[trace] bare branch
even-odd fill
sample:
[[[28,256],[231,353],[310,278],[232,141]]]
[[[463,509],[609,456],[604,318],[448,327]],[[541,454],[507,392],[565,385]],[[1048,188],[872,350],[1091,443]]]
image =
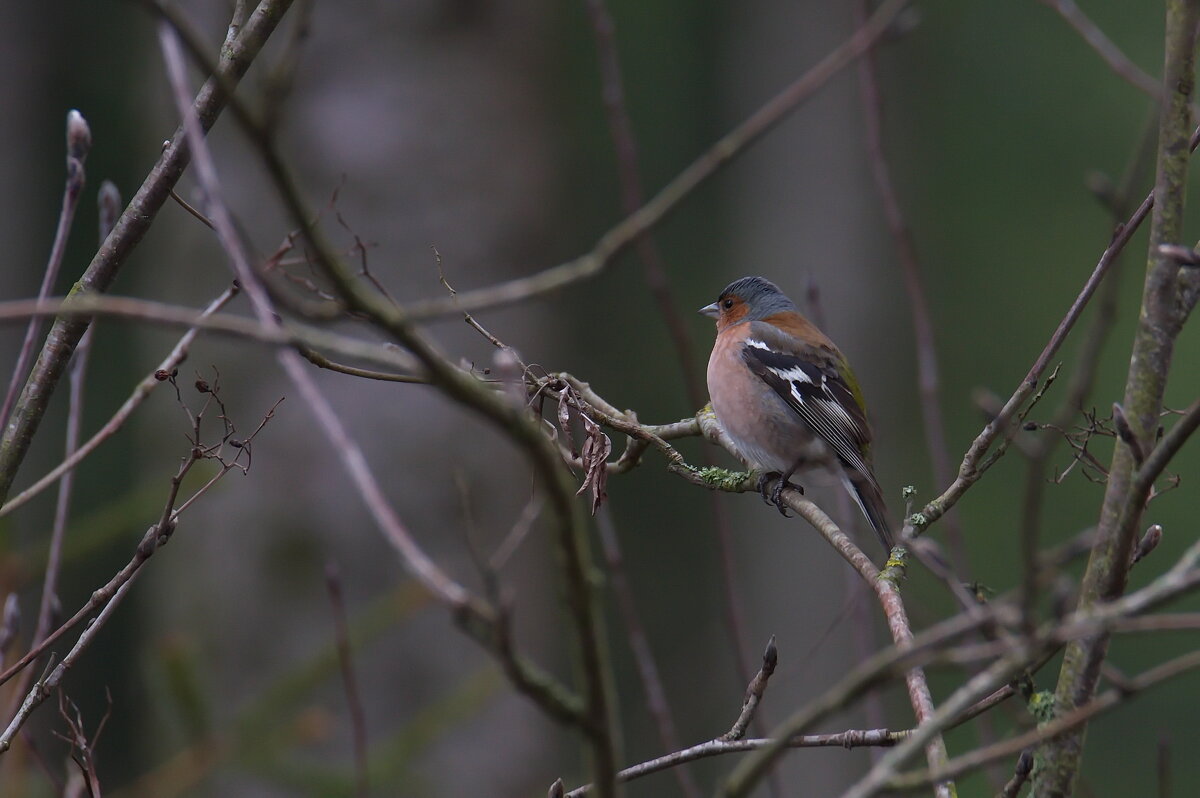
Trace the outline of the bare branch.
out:
[[[725,754],[758,751],[775,744],[774,740],[758,738],[731,740],[717,738],[619,771],[618,778],[623,783],[690,762]],[[848,749],[862,747],[892,747],[909,735],[909,730],[892,731],[887,729],[855,729],[838,733],[796,736],[786,743],[788,748],[834,747]],[[585,785],[565,794],[565,798],[578,798],[591,792],[593,785]]]
[[[1112,71],[1132,86],[1156,101],[1161,103],[1163,95],[1162,86],[1130,60],[1078,6],[1073,0],[1041,0],[1042,3],[1057,12],[1106,63]]]
[[[1017,798],[1022,788],[1028,780],[1033,768],[1034,758],[1032,749],[1027,748],[1021,751],[1014,769],[1013,775],[999,794],[998,798]]]
[[[10,513],[27,502],[57,480],[71,473],[79,463],[118,431],[157,386],[173,373],[184,359],[197,333],[197,328],[193,327],[180,340],[164,360],[136,386],[132,394],[109,420],[84,444],[68,450],[67,455],[62,462],[42,478],[0,507],[0,518]],[[231,286],[211,303],[202,313],[202,317],[212,316],[236,294],[236,286]]]
[[[778,660],[778,655],[774,634],[769,640],[763,654],[761,668],[748,686],[742,710],[732,727],[718,739],[725,740],[738,740],[743,738],[746,730],[761,702],[769,680],[776,668]]]
[[[84,165],[92,143],[90,129],[84,117],[76,110],[71,110],[67,116],[67,173],[61,209],[49,258],[38,294],[38,299],[44,299],[52,292],[60,270],[73,220],[85,183],[85,170]],[[42,328],[41,318],[30,318],[0,413],[0,429],[6,429],[11,416],[19,389],[27,374],[36,339]]]
[[[326,564],[325,573],[326,586],[333,612],[336,643],[344,690],[350,712],[355,766],[356,793],[359,798],[366,798],[369,793],[368,764],[368,752],[365,717],[353,663],[351,642],[349,638],[347,616],[340,574],[336,564],[331,561]]]
[[[300,350],[318,348],[401,372],[411,372],[420,368],[413,359],[395,347],[335,334],[307,325],[290,321],[284,328],[275,323],[266,324],[240,316],[229,314],[205,312],[189,308],[130,297],[99,295],[74,295],[43,300],[18,300],[0,303],[0,320],[26,318],[30,316],[50,316],[73,317],[109,316],[145,321],[167,326],[194,327],[275,346],[290,346]],[[413,383],[422,381],[414,376]]]

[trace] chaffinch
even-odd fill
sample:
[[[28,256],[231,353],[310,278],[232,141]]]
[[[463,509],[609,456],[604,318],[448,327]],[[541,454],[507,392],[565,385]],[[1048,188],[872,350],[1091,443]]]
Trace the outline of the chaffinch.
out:
[[[698,312],[716,319],[717,335],[707,368],[707,382],[715,415],[749,467],[762,472],[757,485],[764,499],[786,513],[780,494],[796,471],[825,468],[835,473],[870,523],[886,549],[891,551],[892,539],[884,498],[872,469],[870,448],[871,436],[862,393],[846,359],[827,336],[800,314],[795,304],[770,281],[755,276],[739,279],[725,288],[716,301]],[[769,495],[766,486],[776,475],[780,478]]]

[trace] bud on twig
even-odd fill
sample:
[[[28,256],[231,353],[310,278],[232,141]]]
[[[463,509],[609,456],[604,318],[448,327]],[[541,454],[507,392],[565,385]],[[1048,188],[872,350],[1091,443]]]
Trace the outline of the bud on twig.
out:
[[[1131,565],[1135,564],[1149,554],[1158,546],[1162,539],[1163,535],[1163,529],[1161,525],[1157,524],[1153,524],[1147,530],[1139,542],[1132,556]]]
[[[92,140],[89,125],[78,110],[72,109],[67,115],[67,141],[68,157],[83,162],[90,151]]]
[[[101,185],[98,194],[99,216],[99,238],[102,244],[115,226],[121,211],[121,198],[120,191],[112,181],[106,179]]]
[[[1200,253],[1196,249],[1181,245],[1175,244],[1160,244],[1158,250],[1160,254],[1174,261],[1179,265],[1185,267],[1193,267],[1200,266]]]
[[[67,116],[67,177],[66,181],[68,198],[73,202],[78,198],[86,182],[84,164],[91,145],[91,133],[86,121],[78,111],[72,109]]]
[[[20,608],[17,594],[13,592],[8,595],[4,605],[3,615],[0,621],[0,654],[4,653],[16,638],[20,627]]]

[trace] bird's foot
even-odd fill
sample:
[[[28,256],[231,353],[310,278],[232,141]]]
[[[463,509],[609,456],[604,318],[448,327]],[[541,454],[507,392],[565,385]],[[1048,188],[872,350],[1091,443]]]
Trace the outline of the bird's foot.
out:
[[[770,504],[770,496],[767,489],[772,480],[780,476],[779,472],[763,472],[759,474],[756,487],[765,503]]]
[[[803,494],[804,490],[803,486],[791,482],[778,472],[768,472],[760,475],[757,484],[757,488],[765,503],[775,506],[784,517],[790,517],[782,500],[782,493],[784,489],[790,487]],[[768,486],[772,481],[776,481],[774,487],[768,491]]]

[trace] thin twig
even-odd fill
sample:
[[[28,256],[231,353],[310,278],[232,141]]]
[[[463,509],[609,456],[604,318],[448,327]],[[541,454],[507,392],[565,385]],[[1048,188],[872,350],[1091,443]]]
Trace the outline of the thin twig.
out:
[[[618,780],[624,782],[699,759],[729,753],[758,750],[774,744],[770,739],[744,739],[744,733],[759,706],[769,679],[777,666],[777,653],[773,636],[764,651],[761,668],[747,688],[747,694],[742,709],[730,730],[718,738],[624,769],[618,773]],[[869,730],[851,730],[835,734],[809,735],[798,735],[790,737],[785,745],[790,748],[838,746],[849,748],[867,746],[890,746],[904,738],[909,731]],[[567,798],[584,795],[590,791],[592,785],[585,785],[567,794]]]
[[[332,360],[311,347],[297,341],[295,348],[302,356],[316,367],[360,378],[388,382],[393,382],[409,384],[428,384],[429,379],[421,375],[379,371],[353,366]]]
[[[32,316],[59,316],[65,318],[106,316],[153,322],[162,326],[191,327],[242,338],[274,346],[328,350],[344,357],[356,359],[400,372],[417,372],[421,367],[399,348],[329,332],[310,325],[292,322],[282,327],[273,321],[268,324],[242,316],[218,313],[207,313],[200,310],[130,297],[103,295],[73,295],[68,297],[52,297],[45,300],[17,300],[0,303],[0,320],[23,319]]]
[[[1158,102],[1162,101],[1163,93],[1161,84],[1133,63],[1078,6],[1073,0],[1040,0],[1043,4],[1057,12],[1106,63],[1112,71],[1132,86]]]
[[[48,631],[52,606],[56,599],[55,593],[61,558],[61,549],[70,513],[74,471],[64,476],[60,486],[55,511],[51,541],[35,638],[35,642]],[[85,382],[94,328],[89,328],[76,350],[69,377],[69,405],[66,429],[65,456],[69,459],[79,447],[79,442],[83,411]]]
[[[38,613],[30,647],[36,647],[50,631],[55,609],[58,604],[57,587],[61,569],[62,549],[69,520],[75,473],[71,471],[64,475],[59,485]],[[65,438],[65,456],[69,459],[78,449],[84,402],[85,376],[95,327],[91,327],[85,334],[76,350],[70,371],[69,384],[68,415]],[[34,673],[28,669],[13,691],[14,702],[27,692]],[[15,703],[6,710],[6,716],[10,716],[17,708]]]
[[[8,514],[24,504],[59,479],[67,476],[88,456],[104,442],[114,436],[156,387],[172,374],[185,357],[199,329],[195,327],[188,330],[158,367],[139,382],[132,393],[110,419],[86,442],[70,451],[61,463],[29,487],[0,507],[0,518]],[[230,286],[206,307],[200,316],[209,318],[230,301],[237,292],[236,286]]]
[[[221,460],[220,448],[231,438],[232,426],[222,406],[220,415],[226,432],[218,446],[206,446],[201,443],[200,436],[203,411],[194,415],[190,451],[171,480],[168,495],[158,521],[147,530],[130,561],[103,587],[93,593],[86,604],[72,618],[31,648],[29,652],[0,676],[0,685],[26,667],[59,638],[98,608],[100,613],[88,623],[70,651],[48,676],[38,680],[30,690],[6,729],[0,736],[0,754],[8,750],[15,736],[35,709],[54,692],[61,680],[88,646],[122,600],[145,564],[171,537],[177,529],[180,515],[187,507],[178,503],[180,491],[186,476],[199,461],[212,458],[223,463],[217,479],[236,467],[236,458],[231,461]],[[239,443],[239,454],[246,449],[271,416],[269,412],[257,429]],[[212,388],[206,401],[220,401]]]
[[[1034,762],[1033,749],[1027,748],[1021,751],[1014,769],[1013,775],[1000,792],[997,798],[1017,798],[1022,788],[1030,777]]]
[[[527,536],[534,523],[540,514],[544,506],[544,500],[534,494],[526,504],[521,514],[506,536],[497,547],[489,559],[487,564],[489,572],[497,572],[502,569]]]
[[[240,468],[236,457],[232,460],[222,460],[221,448],[229,439],[228,433],[217,447],[207,446],[199,442],[202,413],[193,417],[190,439],[192,443],[189,453],[171,480],[169,493],[158,521],[147,530],[129,562],[101,588],[93,592],[86,603],[69,619],[35,645],[20,659],[0,674],[0,684],[4,684],[34,661],[61,637],[86,619],[98,608],[106,607],[117,593],[124,589],[156,551],[167,543],[176,530],[180,517],[197,496],[235,468]],[[215,459],[221,462],[221,467],[212,479],[186,502],[179,503],[179,495],[184,479],[195,465],[203,459]],[[239,454],[247,449],[273,415],[273,406],[252,433],[238,443]],[[100,622],[93,619],[89,629]]]
[[[774,740],[762,738],[731,740],[717,738],[655,759],[649,760],[619,771],[618,781],[627,782],[686,763],[724,754],[758,751],[775,744]],[[802,748],[825,747],[849,749],[863,747],[892,747],[909,735],[909,730],[894,731],[882,729],[853,729],[838,733],[795,736],[786,743],[787,748]],[[591,792],[593,785],[584,785],[565,794],[565,798],[578,798]]]
[[[15,736],[36,708],[55,692],[62,679],[86,649],[120,604],[137,575],[136,569],[115,591],[94,620],[87,626],[63,660],[46,676],[38,681],[25,697],[18,711],[0,737],[0,754],[8,751]]]
[[[352,737],[355,765],[356,795],[365,798],[369,793],[368,752],[366,722],[356,676],[354,672],[351,643],[349,638],[347,615],[339,569],[331,560],[325,567],[325,581],[333,613],[334,629],[340,670],[351,719]]]
[[[762,656],[762,664],[758,672],[747,687],[742,709],[730,730],[717,739],[726,740],[735,740],[742,739],[751,721],[754,717],[764,696],[769,680],[777,667],[778,655],[775,636],[773,634],[769,640]]]
[[[85,183],[85,162],[92,144],[90,129],[84,117],[75,109],[68,112],[66,128],[67,138],[66,178],[61,209],[50,254],[38,294],[39,300],[49,296],[52,291],[62,264],[71,227]],[[0,413],[0,431],[7,428],[20,386],[25,378],[32,358],[36,339],[42,328],[41,318],[30,318]]]

